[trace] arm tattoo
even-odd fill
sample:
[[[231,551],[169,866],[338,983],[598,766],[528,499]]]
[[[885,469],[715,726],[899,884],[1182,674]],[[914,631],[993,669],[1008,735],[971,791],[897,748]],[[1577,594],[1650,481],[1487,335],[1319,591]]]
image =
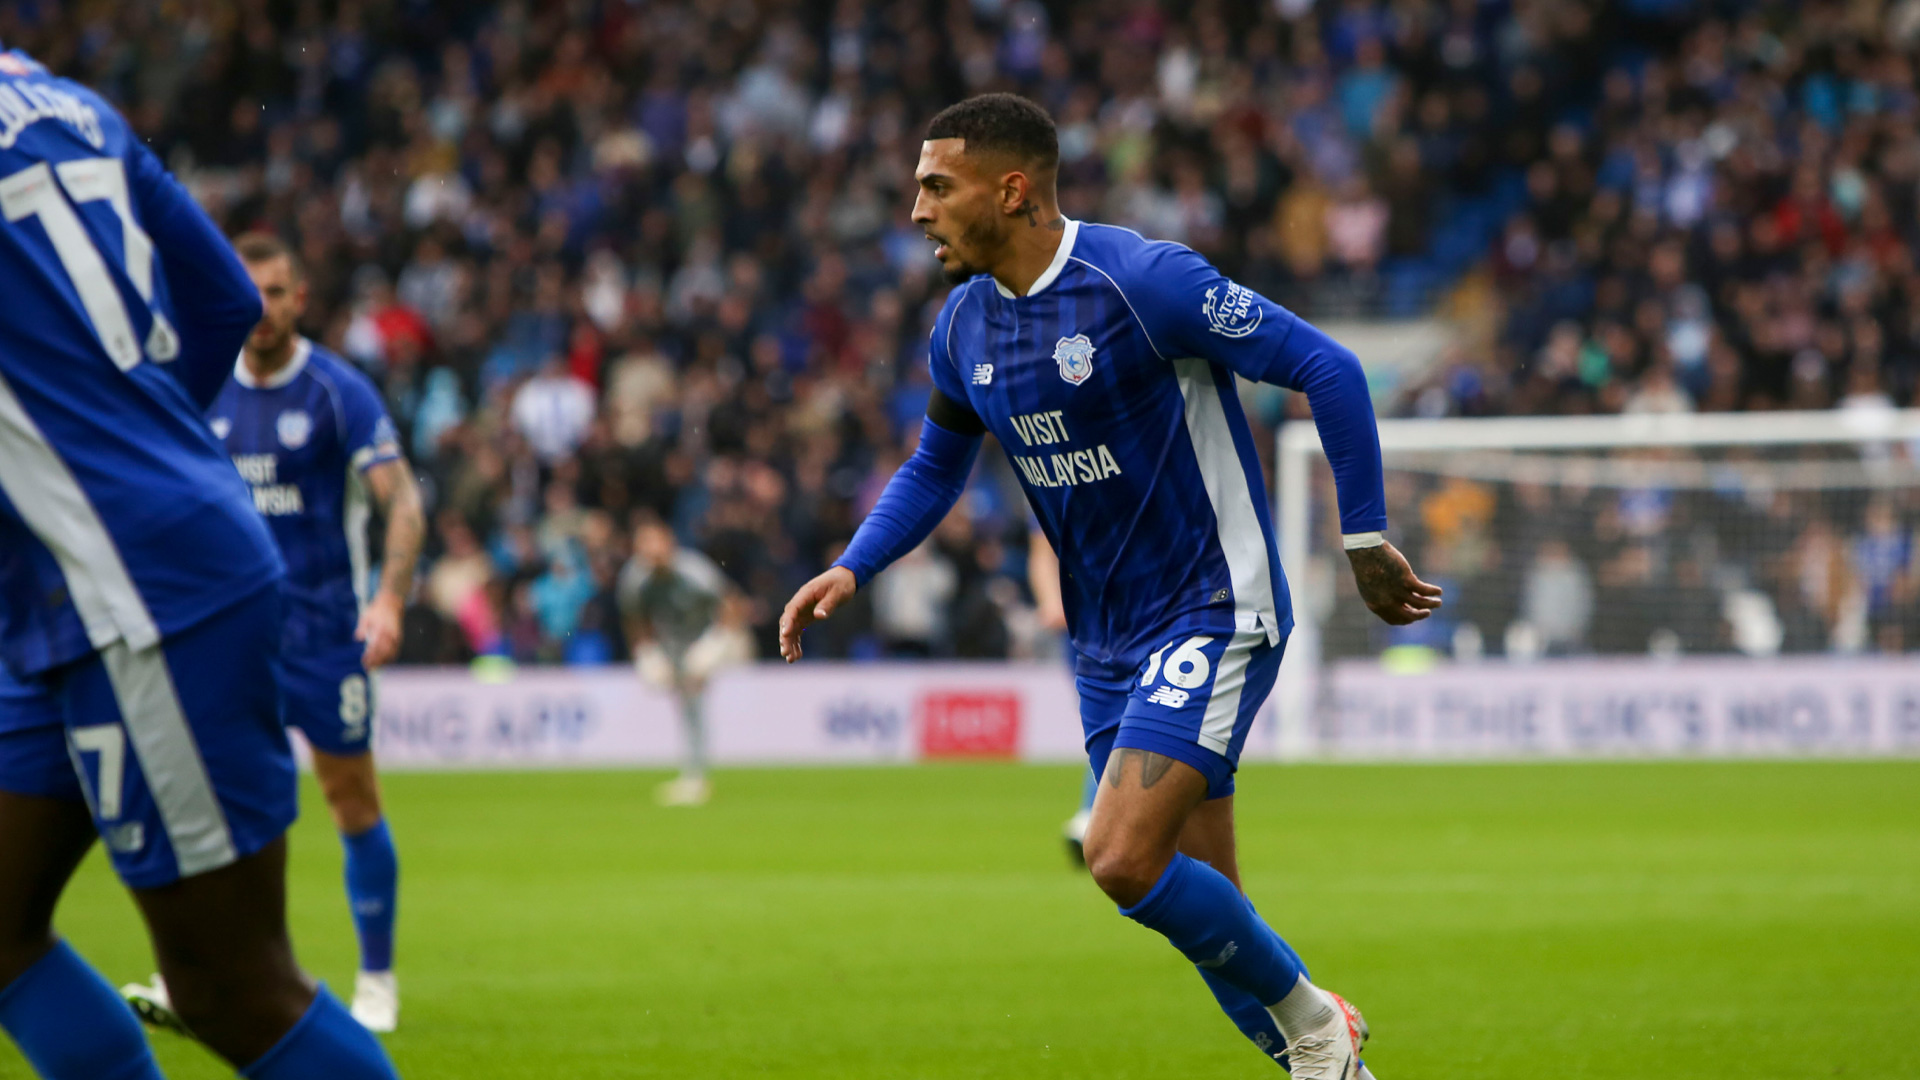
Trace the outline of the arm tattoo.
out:
[[[1105,774],[1111,787],[1119,788],[1127,761],[1137,759],[1141,762],[1140,782],[1142,789],[1150,789],[1162,779],[1170,769],[1175,760],[1165,755],[1131,748],[1124,748],[1114,752]]]
[[[386,523],[386,538],[381,574],[381,588],[396,595],[404,604],[410,592],[425,530],[424,515],[420,494],[405,459],[401,458],[373,467],[388,472],[385,481],[369,484]]]
[[[1386,547],[1380,546],[1356,550],[1349,553],[1357,585],[1363,597],[1370,603],[1387,601],[1391,598],[1383,592],[1397,583],[1397,568],[1391,560],[1385,557]]]

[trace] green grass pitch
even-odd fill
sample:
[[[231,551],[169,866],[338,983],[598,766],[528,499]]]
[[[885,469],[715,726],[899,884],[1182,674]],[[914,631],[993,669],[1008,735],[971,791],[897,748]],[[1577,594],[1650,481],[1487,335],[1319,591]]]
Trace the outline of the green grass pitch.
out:
[[[394,775],[386,787],[404,867],[399,951],[404,1026],[387,1044],[409,1078],[598,1077],[1117,1078],[1277,1076],[1218,1014],[1194,971],[1153,934],[1118,917],[1083,875],[1068,870],[1056,834],[1079,789],[1070,767],[960,766],[722,771],[711,807],[662,811],[649,798],[658,773]],[[1920,762],[1865,764],[1638,764],[1418,767],[1250,767],[1241,775],[1240,836],[1249,892],[1327,984],[1364,1008],[1376,1035],[1367,1058],[1383,1079],[1920,1077]],[[310,786],[293,845],[292,915],[304,962],[337,986],[349,986],[354,960],[334,843]],[[134,911],[95,854],[70,891],[59,919],[65,934],[117,984],[151,970]],[[160,1034],[158,1056],[175,1080],[231,1075],[195,1044]],[[10,1046],[0,1042],[0,1077],[28,1074]]]

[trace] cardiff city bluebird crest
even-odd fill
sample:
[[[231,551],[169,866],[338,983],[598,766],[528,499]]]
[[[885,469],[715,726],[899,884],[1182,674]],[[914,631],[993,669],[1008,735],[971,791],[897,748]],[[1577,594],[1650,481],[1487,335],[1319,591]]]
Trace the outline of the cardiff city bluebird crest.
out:
[[[1085,334],[1077,334],[1070,337],[1063,337],[1058,340],[1053,354],[1058,366],[1061,377],[1070,384],[1079,385],[1092,375],[1092,359],[1096,348]]]
[[[308,442],[312,432],[312,420],[309,414],[302,410],[295,409],[282,412],[278,417],[276,423],[276,432],[282,445],[292,450],[298,450]]]

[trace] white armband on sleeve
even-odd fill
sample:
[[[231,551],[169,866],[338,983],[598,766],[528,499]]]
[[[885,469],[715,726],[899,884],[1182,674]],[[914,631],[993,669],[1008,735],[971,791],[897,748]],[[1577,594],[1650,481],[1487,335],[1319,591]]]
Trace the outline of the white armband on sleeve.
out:
[[[1383,531],[1373,531],[1360,533],[1343,534],[1342,538],[1344,550],[1350,551],[1381,546],[1386,543]]]

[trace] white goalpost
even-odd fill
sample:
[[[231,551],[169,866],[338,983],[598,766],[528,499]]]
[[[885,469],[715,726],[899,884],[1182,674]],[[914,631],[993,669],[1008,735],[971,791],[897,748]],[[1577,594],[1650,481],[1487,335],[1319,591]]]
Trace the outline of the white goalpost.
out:
[[[1331,476],[1311,422],[1290,422],[1276,440],[1276,523],[1296,619],[1275,697],[1279,725],[1269,751],[1283,758],[1715,753],[1920,753],[1920,433],[1920,408],[1829,411],[1381,421],[1391,538],[1424,576],[1448,587],[1447,608],[1429,623],[1395,632],[1364,612],[1344,564]]]

